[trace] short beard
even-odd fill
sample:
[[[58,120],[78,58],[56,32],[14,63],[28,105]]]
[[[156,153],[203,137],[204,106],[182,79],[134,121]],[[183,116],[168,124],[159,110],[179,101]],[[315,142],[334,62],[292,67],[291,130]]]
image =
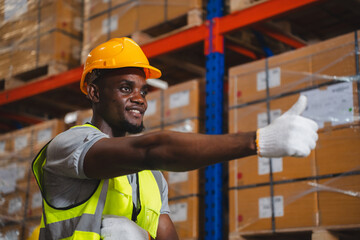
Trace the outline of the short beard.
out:
[[[134,125],[125,120],[121,123],[121,125],[122,129],[126,132],[130,134],[136,134],[140,133],[144,130],[144,126],[142,121],[141,124],[142,125],[136,126],[138,125]]]

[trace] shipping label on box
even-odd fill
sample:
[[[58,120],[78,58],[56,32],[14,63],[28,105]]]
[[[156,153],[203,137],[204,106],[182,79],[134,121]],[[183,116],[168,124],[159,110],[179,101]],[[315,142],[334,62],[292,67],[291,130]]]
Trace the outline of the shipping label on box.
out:
[[[331,123],[332,126],[335,126],[354,122],[354,97],[353,83],[341,83],[329,86],[325,89],[316,89],[308,91],[303,92],[302,94],[308,97],[308,102],[307,107],[302,115],[311,119],[317,122],[320,128],[324,127],[325,123]]]
[[[15,0],[17,1],[11,0],[5,0],[4,9],[4,20],[6,21],[10,21],[16,19],[22,14],[26,13],[28,9],[28,1],[26,0]]]
[[[258,174],[261,175],[270,174],[270,158],[258,157]],[[282,172],[283,170],[283,158],[272,158],[271,160],[272,173]]]
[[[190,98],[190,91],[188,90],[184,91],[183,91],[175,93],[170,95],[169,100],[170,101],[169,108],[172,109],[181,107],[186,106],[189,104]]]
[[[282,196],[274,196],[271,202],[271,198],[269,197],[259,198],[258,202],[259,204],[259,217],[260,219],[265,218],[271,218],[272,216],[272,203],[274,207],[274,216],[276,217],[280,217],[284,216],[284,197]]]
[[[187,216],[188,210],[188,206],[187,202],[183,202],[183,203],[170,204],[169,206],[171,211],[170,216],[173,222],[180,222],[187,221],[188,217]]]
[[[148,104],[147,111],[146,109],[145,116],[151,116],[155,114],[157,110],[157,100],[155,99],[153,100],[151,100],[147,102]]]
[[[281,85],[281,68],[279,67],[275,68],[268,69],[268,80],[266,77],[266,72],[264,71],[257,73],[257,91],[259,91],[266,90],[267,86],[267,79],[268,81],[268,87],[271,88],[276,87]]]
[[[184,182],[188,181],[189,177],[189,173],[187,172],[168,172],[168,178],[169,184],[179,183],[180,182]]]

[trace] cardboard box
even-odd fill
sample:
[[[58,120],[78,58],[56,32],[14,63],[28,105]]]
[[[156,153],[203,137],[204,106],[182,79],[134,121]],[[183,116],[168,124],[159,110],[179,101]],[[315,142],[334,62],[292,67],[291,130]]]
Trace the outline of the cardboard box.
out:
[[[229,186],[232,187],[255,184],[270,182],[270,162],[269,158],[263,158],[256,156],[250,156],[229,162]],[[229,133],[254,131],[268,125],[268,119],[266,103],[262,102],[263,103],[254,104],[241,108],[237,108],[229,110]],[[315,164],[315,159],[314,150],[308,157],[299,159],[294,157],[272,158],[272,163],[273,181],[278,181],[301,178],[308,177],[316,175]],[[300,95],[298,94],[293,95],[273,100],[270,103],[270,120],[273,121],[289,109],[296,102]]]
[[[1,216],[0,219],[4,222],[22,221],[24,218],[26,199],[27,183],[22,183],[24,184],[18,184],[16,187],[16,191],[5,195],[2,195],[3,201],[2,208],[1,206],[0,213]]]
[[[75,38],[74,38],[59,31],[56,31],[41,35],[39,45],[36,38],[33,38],[20,43],[10,49],[11,57],[11,65],[12,67],[11,76],[35,69],[35,68],[43,66],[49,66],[48,71],[48,75],[58,73],[66,70],[70,67],[78,66],[80,62],[81,42]],[[6,57],[6,55],[2,55],[1,57]]]
[[[11,133],[7,133],[5,134],[1,134],[0,137],[0,161],[5,159],[10,155],[13,150],[14,145],[13,147],[12,135]]]
[[[351,126],[353,127],[323,132],[324,133],[319,133],[319,138],[315,152],[316,156],[317,174],[321,176],[322,175],[341,173],[360,170],[360,148],[359,150],[360,142],[360,129],[358,125]]]
[[[326,82],[330,82],[338,79],[347,80],[356,74],[355,51],[355,40],[354,33],[350,33],[345,35],[322,42],[274,56],[267,59],[268,63],[268,68],[269,90],[270,96],[275,96],[286,93],[296,91]],[[229,69],[229,105],[230,107],[266,98],[266,60],[261,60],[242,65],[233,67]]]
[[[167,180],[169,192],[169,198],[192,195],[195,194],[199,194],[199,170],[192,170],[194,171],[178,172],[170,172],[164,171],[163,173],[166,180]],[[167,126],[163,129],[167,130],[179,132],[197,133],[198,132],[199,123],[198,119],[189,120],[189,119],[180,123],[172,125]]]
[[[30,173],[30,161],[13,161],[13,159],[9,159],[11,160],[0,162],[0,194],[8,194],[16,192],[19,188],[20,188],[25,191],[26,191],[29,173]]]
[[[38,186],[31,183],[29,189],[28,202],[26,214],[27,219],[28,218],[37,217],[41,217],[42,215],[42,196],[40,190]]]
[[[171,124],[183,120],[188,119],[200,117],[199,116],[200,100],[199,81],[195,80],[190,81],[175,85],[168,88],[164,93],[164,124]]]
[[[163,107],[162,101],[163,91],[158,90],[156,91],[150,92],[146,97],[148,106],[144,116],[144,126],[148,129],[156,128],[157,127],[161,127],[162,123],[162,119]]]
[[[64,124],[62,120],[56,119],[52,119],[54,120],[49,120],[42,123],[38,124],[32,126],[33,130],[33,136],[32,141],[34,145],[33,150],[33,154],[36,155],[45,145],[46,144],[58,134],[62,132],[64,129]]]
[[[199,197],[189,197],[185,198],[176,200],[170,200],[169,205],[171,213],[170,216],[175,226],[177,232],[180,239],[199,239]]]
[[[20,223],[15,223],[17,224],[13,224],[0,227],[0,237],[3,239],[16,240],[20,240],[22,235],[22,224]]]
[[[314,181],[301,181],[299,182],[294,182],[274,185],[274,193],[273,197],[275,224],[275,230],[281,230],[285,229],[289,230],[309,228],[317,226],[318,219],[317,218],[317,194],[313,187]],[[235,237],[241,234],[264,233],[272,233],[272,212],[270,192],[270,185],[262,186],[229,191],[230,199],[229,218],[230,227],[229,229],[230,237]]]
[[[319,195],[320,223],[320,225],[325,227],[336,226],[336,227],[349,225],[360,224],[360,203],[359,199],[360,185],[360,175],[354,175],[352,176],[342,176],[320,180],[318,185]]]
[[[40,28],[41,33],[46,33],[54,29],[58,29],[64,31],[69,34],[81,40],[82,34],[83,23],[82,14],[82,6],[81,1],[65,0],[51,0],[49,1],[42,1],[41,11],[41,15]]]
[[[17,158],[22,159],[27,159],[32,156],[32,131],[32,127],[31,126],[12,132],[13,139],[12,137],[12,139],[14,148],[13,149],[13,153]]]

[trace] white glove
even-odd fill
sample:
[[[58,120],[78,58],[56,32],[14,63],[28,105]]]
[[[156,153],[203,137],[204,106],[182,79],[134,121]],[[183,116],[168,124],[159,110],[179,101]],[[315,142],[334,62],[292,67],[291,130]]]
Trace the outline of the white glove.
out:
[[[110,215],[106,215],[102,221],[101,234],[101,239],[108,240],[149,240],[150,236],[148,232],[139,226],[134,222],[125,217],[122,217]]]
[[[301,95],[296,103],[285,113],[269,125],[263,128],[257,129],[257,137],[256,141],[258,154],[263,157],[281,157],[285,156],[304,157],[308,156],[310,154],[311,150],[315,148],[318,137],[317,133],[318,127],[317,123],[307,118],[300,116],[307,106],[307,96]]]

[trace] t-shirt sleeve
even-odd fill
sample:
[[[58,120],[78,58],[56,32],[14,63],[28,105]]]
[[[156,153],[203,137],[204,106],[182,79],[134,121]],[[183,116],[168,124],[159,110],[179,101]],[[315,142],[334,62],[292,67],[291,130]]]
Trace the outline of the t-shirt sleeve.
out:
[[[168,202],[168,185],[163,175],[161,173],[162,179],[161,177],[162,183],[162,189],[161,194],[162,206],[160,210],[160,214],[170,214],[170,210]]]
[[[109,136],[94,128],[90,127],[75,127],[64,132],[55,137],[51,142],[48,147],[47,152],[47,161],[44,170],[48,171],[54,174],[66,177],[82,179],[88,179],[84,173],[83,164],[85,155],[90,148],[98,141],[103,138],[108,138]]]

